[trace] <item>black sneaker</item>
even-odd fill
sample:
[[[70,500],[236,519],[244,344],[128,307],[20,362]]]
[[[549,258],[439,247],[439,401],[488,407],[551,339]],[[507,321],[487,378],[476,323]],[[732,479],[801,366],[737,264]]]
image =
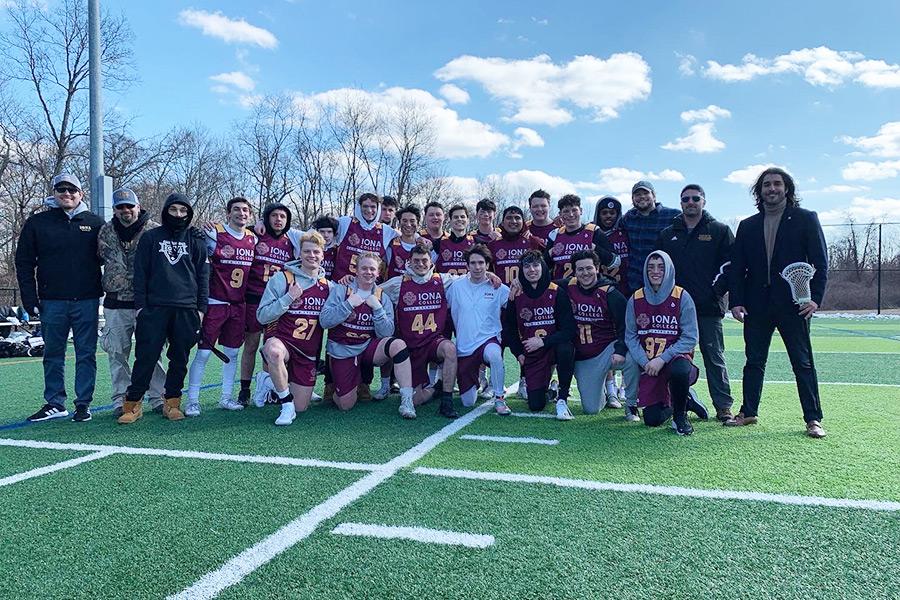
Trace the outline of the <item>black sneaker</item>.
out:
[[[690,389],[686,407],[687,410],[696,414],[700,419],[705,421],[709,419],[709,414],[708,410],[703,403],[699,399],[693,389]]]
[[[40,410],[27,418],[27,421],[32,422],[40,422],[58,418],[66,418],[70,413],[64,408],[60,408],[54,405],[49,404],[45,404]]]
[[[79,405],[76,405],[74,414],[72,418],[72,422],[86,422],[91,421],[92,417],[90,410],[88,405],[83,404]]]
[[[455,419],[459,417],[458,413],[455,410],[453,405],[452,396],[448,395],[443,395],[440,402],[438,414],[450,419]]]
[[[251,390],[248,388],[240,390],[238,396],[237,401],[240,405],[244,407],[248,407],[250,403],[251,394]]]
[[[673,427],[677,434],[681,436],[687,436],[692,434],[694,430],[692,426],[687,419],[686,414],[673,418]]]

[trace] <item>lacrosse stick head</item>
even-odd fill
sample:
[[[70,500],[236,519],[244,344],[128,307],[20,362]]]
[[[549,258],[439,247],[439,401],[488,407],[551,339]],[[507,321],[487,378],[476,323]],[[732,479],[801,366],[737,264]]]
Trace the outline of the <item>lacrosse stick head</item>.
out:
[[[799,306],[811,302],[810,282],[815,272],[815,268],[810,264],[803,262],[796,262],[788,265],[782,270],[781,275],[787,282],[790,288],[793,299]]]

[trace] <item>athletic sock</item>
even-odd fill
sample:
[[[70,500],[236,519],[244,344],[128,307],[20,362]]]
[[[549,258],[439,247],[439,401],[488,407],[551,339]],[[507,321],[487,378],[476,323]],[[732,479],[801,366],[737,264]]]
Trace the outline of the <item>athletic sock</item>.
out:
[[[249,392],[251,385],[251,379],[241,379],[240,382],[240,387],[241,391],[248,390]]]
[[[414,393],[414,389],[411,387],[401,387],[399,391],[401,400],[408,400],[412,401]]]
[[[282,390],[276,390],[275,392],[279,400],[283,400],[289,396],[290,395],[289,388]]]

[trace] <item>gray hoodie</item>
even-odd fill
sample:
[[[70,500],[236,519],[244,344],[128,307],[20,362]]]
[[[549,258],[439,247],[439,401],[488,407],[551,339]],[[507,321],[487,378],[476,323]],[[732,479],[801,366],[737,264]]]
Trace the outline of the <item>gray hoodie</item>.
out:
[[[668,254],[662,251],[656,250],[649,254],[644,263],[643,272],[643,290],[647,302],[653,305],[658,305],[667,299],[675,286],[675,272],[673,263]],[[698,343],[698,327],[694,301],[685,289],[681,296],[680,310],[678,322],[682,332],[676,343],[667,347],[660,356],[667,364],[677,355],[691,353]],[[634,296],[627,301],[626,314],[626,324],[625,341],[632,358],[642,367],[649,361],[645,351],[637,336],[636,319],[634,311]],[[647,275],[647,264],[652,256],[658,256],[663,259],[665,266],[665,272],[663,280],[658,291],[654,292]]]
[[[257,309],[257,320],[264,325],[278,320],[290,307],[293,300],[287,292],[287,283],[284,273],[279,271],[269,279]],[[294,260],[286,263],[283,268],[294,274],[296,283],[303,291],[316,284],[319,279],[324,277],[324,272],[321,268],[316,277],[311,277],[301,270],[301,260]],[[329,286],[334,285],[329,282]]]
[[[326,329],[330,329],[344,322],[352,313],[353,309],[348,300],[347,289],[357,293],[365,299],[372,293],[359,291],[356,280],[347,285],[332,283],[328,298],[319,316],[319,324]],[[374,337],[378,339],[390,337],[394,332],[394,304],[387,294],[382,293],[381,300],[382,307],[373,310]],[[367,343],[350,345],[333,342],[330,335],[325,347],[327,354],[335,358],[351,358],[359,355],[365,350]]]

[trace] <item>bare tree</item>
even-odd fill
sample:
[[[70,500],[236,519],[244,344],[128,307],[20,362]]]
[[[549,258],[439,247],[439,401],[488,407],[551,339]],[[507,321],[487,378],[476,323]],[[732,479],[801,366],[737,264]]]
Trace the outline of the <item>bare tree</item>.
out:
[[[399,106],[388,119],[386,127],[386,134],[391,143],[394,159],[391,181],[391,191],[401,204],[422,181],[429,179],[435,180],[434,176],[441,163],[435,156],[437,134],[433,123],[423,108],[413,103],[404,103]]]

